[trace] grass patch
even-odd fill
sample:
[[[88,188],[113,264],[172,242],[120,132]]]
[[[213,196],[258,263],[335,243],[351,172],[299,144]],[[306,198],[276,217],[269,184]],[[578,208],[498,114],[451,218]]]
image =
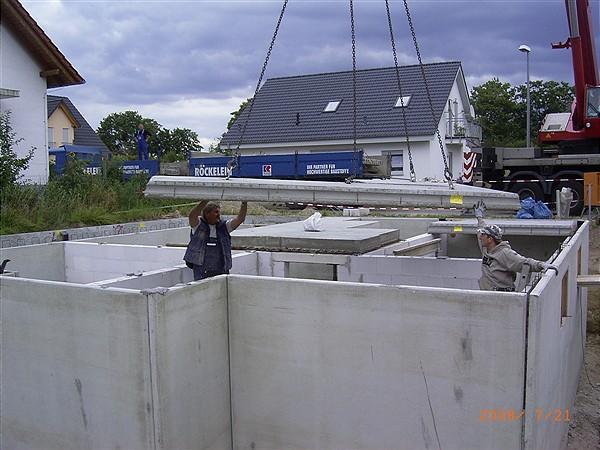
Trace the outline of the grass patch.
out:
[[[2,191],[0,195],[0,234],[9,234],[99,225],[172,217],[187,216],[194,204],[194,200],[187,201],[179,199],[159,199],[145,198],[143,194],[147,181],[144,177],[135,177],[128,181],[121,181],[118,177],[108,178],[89,175],[77,171],[73,173],[66,172],[63,177],[51,177],[47,185],[14,185]]]

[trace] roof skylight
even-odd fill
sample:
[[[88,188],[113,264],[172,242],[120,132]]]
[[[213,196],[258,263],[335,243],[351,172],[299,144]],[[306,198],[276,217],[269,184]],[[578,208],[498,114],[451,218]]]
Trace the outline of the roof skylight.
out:
[[[341,100],[337,101],[332,101],[328,102],[328,103],[323,111],[324,112],[336,112],[336,111],[338,107],[341,102]]]
[[[411,95],[407,95],[407,96],[398,97],[396,102],[394,106],[395,108],[402,107],[402,106],[407,107],[411,99]]]

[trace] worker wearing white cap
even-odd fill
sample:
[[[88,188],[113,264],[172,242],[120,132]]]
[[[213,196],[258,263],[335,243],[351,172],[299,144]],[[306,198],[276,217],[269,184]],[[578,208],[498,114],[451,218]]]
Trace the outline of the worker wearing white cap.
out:
[[[514,284],[517,272],[521,272],[524,265],[529,265],[531,271],[538,272],[552,268],[558,276],[558,269],[549,263],[522,256],[512,249],[508,241],[502,241],[502,229],[496,225],[487,225],[484,220],[485,212],[485,204],[480,200],[474,207],[475,215],[478,221],[478,242],[483,255],[482,262],[482,273],[479,283],[480,289],[511,292],[515,290]]]

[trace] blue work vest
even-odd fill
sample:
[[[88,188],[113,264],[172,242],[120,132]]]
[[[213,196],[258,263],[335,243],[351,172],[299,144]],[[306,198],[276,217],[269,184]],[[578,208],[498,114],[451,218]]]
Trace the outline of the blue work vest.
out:
[[[198,226],[194,233],[190,233],[190,242],[188,245],[183,259],[189,267],[192,265],[203,266],[205,261],[205,257],[207,253],[207,244],[209,240],[210,230],[209,226],[202,217]],[[216,225],[217,233],[217,241],[223,254],[224,266],[223,271],[229,271],[232,266],[232,254],[231,237],[226,225],[226,221],[221,219]]]

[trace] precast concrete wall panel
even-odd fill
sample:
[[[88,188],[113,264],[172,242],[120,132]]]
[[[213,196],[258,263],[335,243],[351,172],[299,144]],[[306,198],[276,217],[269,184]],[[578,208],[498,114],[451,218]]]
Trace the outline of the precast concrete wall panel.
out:
[[[153,448],[153,428],[146,297],[137,293],[76,286],[62,283],[2,277],[1,308],[2,321],[1,410],[1,447],[6,450],[31,449],[132,449]]]
[[[549,450],[566,448],[566,439],[570,421],[574,413],[572,408],[575,400],[579,377],[583,362],[583,353],[587,305],[587,288],[578,288],[576,280],[577,274],[588,274],[589,229],[586,221],[569,240],[553,262],[559,269],[558,277],[553,271],[548,271],[537,284],[530,294],[529,307],[525,420],[525,449],[540,449]]]
[[[233,448],[288,449],[308,448],[323,449],[443,448],[448,449],[520,449],[522,422],[486,423],[479,420],[482,409],[502,406],[519,410],[523,404],[525,317],[526,296],[521,294],[465,291],[412,287],[398,287],[240,276],[233,275],[228,278],[233,430]]]
[[[284,269],[285,263],[280,261],[274,261],[272,252],[257,252],[258,256],[258,272],[256,275],[271,277],[279,277],[283,278],[285,276]]]
[[[162,269],[145,273],[140,276],[129,276],[89,283],[88,286],[111,287],[139,290],[146,290],[161,287],[167,288],[180,284],[185,284],[193,281],[193,272],[184,264],[174,268]]]
[[[236,253],[234,252],[232,256],[232,268],[229,273],[235,274],[258,275],[258,252],[242,252]]]
[[[19,277],[51,281],[66,281],[65,268],[65,256],[64,243],[56,243],[32,245],[8,248],[1,248],[0,255],[1,260],[10,259],[10,262],[6,265],[6,270],[14,271],[18,272]]]
[[[158,287],[172,287],[179,284],[186,284],[193,281],[193,271],[184,264],[180,264],[172,268],[160,269],[144,273],[139,276],[135,275],[116,278],[88,283],[88,285],[107,287],[115,287],[129,289],[143,290],[152,289]],[[241,252],[232,254],[232,261],[233,265],[231,273],[253,275],[257,275],[257,253],[253,252],[251,253]]]
[[[349,266],[338,266],[338,280],[365,283],[376,283],[390,285],[408,285],[478,290],[478,280],[481,274],[481,261],[472,259],[396,256],[363,255],[359,256],[351,256]]]
[[[65,246],[65,269],[66,281],[74,283],[89,283],[101,280],[120,277],[132,273],[138,274],[162,268],[171,267],[182,264],[185,248],[171,248],[113,244],[104,244],[73,242],[67,242]]]
[[[189,241],[190,237],[190,226],[162,229],[160,230],[146,231],[137,233],[119,234],[108,236],[104,236],[85,239],[84,242],[91,243],[104,243],[119,244],[142,245],[150,245],[154,246],[172,244],[182,244],[186,245]]]
[[[222,276],[171,290],[164,295],[152,294],[150,321],[153,331],[151,340],[156,356],[154,378],[156,384],[158,403],[156,421],[159,447],[163,449],[220,449],[231,448],[231,427],[230,420],[228,334],[227,311],[227,276]]]

